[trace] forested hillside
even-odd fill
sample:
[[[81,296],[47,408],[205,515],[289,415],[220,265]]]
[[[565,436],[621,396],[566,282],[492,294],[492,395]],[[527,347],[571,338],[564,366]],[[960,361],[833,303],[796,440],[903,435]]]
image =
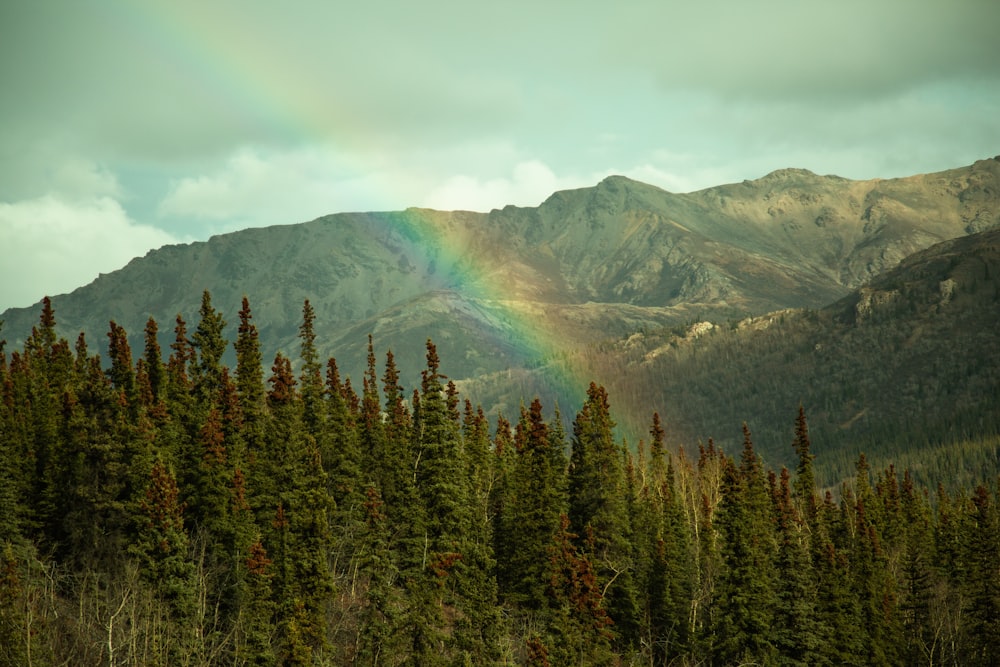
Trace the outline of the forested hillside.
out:
[[[46,298],[34,330],[22,346],[0,353],[0,663],[15,665],[465,665],[928,664],[994,665],[1000,663],[1000,497],[992,479],[955,489],[945,478],[925,487],[907,470],[857,459],[853,478],[832,492],[818,492],[806,410],[796,404],[785,406],[789,470],[765,467],[746,424],[740,446],[725,452],[710,441],[668,443],[660,416],[651,412],[644,440],[632,449],[614,437],[615,397],[592,382],[566,431],[560,414],[530,397],[491,429],[482,409],[461,397],[432,341],[409,341],[426,354],[418,387],[405,387],[392,352],[377,353],[369,339],[364,371],[354,384],[340,374],[336,359],[321,357],[313,306],[305,300],[298,321],[297,355],[276,354],[265,378],[260,339],[248,300],[230,325],[205,291],[193,322],[146,322],[142,350],[132,351],[127,332],[113,320],[100,344],[80,335],[73,344],[57,335],[57,314]],[[231,343],[236,364],[222,362]]]
[[[730,448],[740,446],[740,424],[746,420],[755,431],[758,450],[771,466],[792,465],[795,457],[787,445],[788,407],[801,403],[808,408],[818,453],[817,472],[823,485],[834,485],[854,474],[854,463],[862,451],[880,465],[905,464],[921,482],[932,484],[940,479],[971,486],[978,479],[1000,473],[1000,287],[1000,231],[994,230],[950,240],[908,257],[899,266],[822,309],[787,309],[754,317],[714,322],[699,319],[674,327],[646,330],[561,355],[542,367],[509,377],[487,377],[460,383],[463,390],[489,405],[502,399],[505,383],[515,384],[528,396],[546,386],[537,376],[573,372],[600,381],[618,401],[620,432],[634,440],[646,432],[650,412],[660,412],[671,444],[704,442],[710,437]]]

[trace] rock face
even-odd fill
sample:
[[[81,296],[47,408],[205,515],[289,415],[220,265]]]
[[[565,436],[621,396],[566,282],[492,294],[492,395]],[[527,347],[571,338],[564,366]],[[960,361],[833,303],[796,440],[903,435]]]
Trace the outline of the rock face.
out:
[[[336,214],[301,224],[246,230],[187,245],[164,247],[53,301],[60,331],[71,339],[84,330],[92,346],[103,349],[109,318],[126,328],[137,351],[147,317],[156,317],[165,343],[178,313],[194,327],[202,291],[208,289],[229,323],[228,336],[233,339],[241,297],[248,295],[266,356],[281,350],[295,358],[299,349],[296,336],[304,298],[314,304],[320,354],[337,357],[347,374],[359,374],[369,332],[380,349],[391,348],[411,381],[423,365],[423,339],[435,338],[447,373],[457,380],[541,363],[566,349],[648,329],[709,321],[720,322],[787,308],[824,306],[933,243],[1000,225],[1000,157],[945,172],[889,180],[853,181],[791,168],[758,179],[680,195],[615,175],[590,188],[557,192],[536,208],[509,207],[485,213],[409,209],[401,212]],[[3,335],[15,347],[28,335],[40,308],[7,310]]]

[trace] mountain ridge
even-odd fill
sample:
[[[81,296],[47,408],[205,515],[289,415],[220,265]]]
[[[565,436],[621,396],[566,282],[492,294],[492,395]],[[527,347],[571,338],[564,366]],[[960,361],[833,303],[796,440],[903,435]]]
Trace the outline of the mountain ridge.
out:
[[[641,333],[601,346],[598,354],[581,352],[563,363],[581,366],[618,398],[620,416],[629,433],[642,438],[653,410],[658,410],[675,444],[688,446],[711,438],[730,453],[738,451],[743,437],[738,425],[745,422],[753,430],[755,447],[771,465],[795,466],[791,429],[796,405],[806,406],[823,477],[829,481],[850,478],[859,453],[867,452],[875,467],[892,461],[924,480],[943,475],[958,485],[1000,470],[1000,311],[1000,227],[945,241],[918,252],[845,297],[820,309],[787,309],[728,323],[697,322],[687,327]]]
[[[164,246],[71,293],[52,297],[60,333],[72,338],[81,331],[102,350],[110,318],[128,330],[133,350],[139,350],[146,318],[155,317],[164,338],[179,313],[193,326],[203,290],[208,289],[233,332],[241,297],[248,295],[267,360],[279,350],[296,358],[302,302],[308,298],[315,308],[319,353],[337,358],[346,374],[360,378],[364,356],[356,354],[371,332],[379,349],[391,348],[412,383],[421,364],[422,340],[434,337],[454,379],[465,380],[510,369],[534,367],[559,354],[643,331],[669,329],[704,320],[723,322],[790,308],[824,308],[915,252],[941,241],[1000,225],[1000,157],[945,171],[896,179],[851,180],[800,169],[779,169],[760,178],[679,194],[621,176],[609,176],[594,186],[555,192],[534,208],[509,206],[486,213],[413,208],[391,212],[339,213],[303,223],[248,229],[189,244]],[[3,335],[15,346],[26,338],[38,317],[38,306],[3,312]]]

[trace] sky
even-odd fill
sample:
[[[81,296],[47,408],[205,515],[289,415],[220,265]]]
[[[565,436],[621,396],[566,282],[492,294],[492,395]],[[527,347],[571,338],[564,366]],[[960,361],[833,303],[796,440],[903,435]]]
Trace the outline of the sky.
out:
[[[795,167],[857,179],[891,178],[964,166],[1000,153],[1000,3],[995,0],[773,0],[463,1],[197,0],[41,0],[0,3],[0,312],[73,290],[164,244],[190,242],[249,227],[304,222],[330,213],[423,207],[485,211],[511,204],[534,207],[556,190],[594,185],[609,174],[622,174],[677,193],[756,178],[778,168]]]

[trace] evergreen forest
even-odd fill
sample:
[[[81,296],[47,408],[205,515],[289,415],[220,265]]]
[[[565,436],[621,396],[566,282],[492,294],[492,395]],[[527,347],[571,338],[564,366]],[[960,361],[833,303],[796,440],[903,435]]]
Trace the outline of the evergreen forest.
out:
[[[150,317],[141,350],[131,350],[125,330],[112,320],[104,342],[59,339],[50,299],[22,349],[0,352],[0,665],[241,665],[550,665],[1000,665],[1000,498],[994,479],[955,489],[945,479],[928,486],[905,470],[871,467],[862,454],[851,478],[831,490],[818,490],[805,406],[788,405],[787,440],[793,469],[768,469],[744,424],[741,450],[726,453],[714,444],[669,442],[669,425],[651,413],[644,440],[631,444],[617,439],[609,393],[594,383],[570,416],[527,396],[518,413],[490,419],[445,376],[435,345],[429,339],[419,387],[405,388],[391,350],[379,357],[369,337],[366,371],[353,381],[318,354],[313,307],[303,303],[297,350],[265,362],[249,301],[244,297],[233,340],[206,290],[195,323],[178,316],[169,335]],[[221,361],[233,344],[235,368]]]

